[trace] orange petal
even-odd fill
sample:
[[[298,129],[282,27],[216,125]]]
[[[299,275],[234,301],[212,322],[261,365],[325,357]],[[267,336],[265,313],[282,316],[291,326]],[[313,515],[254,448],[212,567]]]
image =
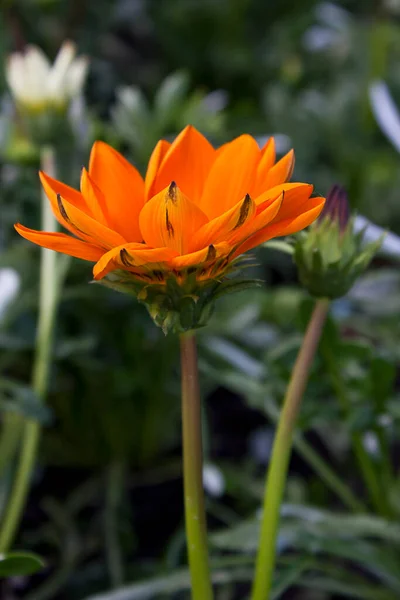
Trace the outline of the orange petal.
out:
[[[91,214],[95,220],[105,225],[108,225],[106,215],[108,214],[106,202],[103,192],[98,187],[90,176],[87,170],[84,167],[81,172],[81,179],[80,184],[81,192],[90,210]]]
[[[132,270],[136,268],[146,266],[154,269],[164,267],[177,253],[169,248],[150,248],[144,244],[136,243],[129,243],[114,248],[102,256],[102,257],[94,267],[93,274],[96,280],[100,279],[110,272],[117,269]]]
[[[120,233],[126,240],[140,243],[141,239],[138,218],[141,209],[144,203],[144,182],[138,171],[119,153],[104,142],[96,141],[92,148],[89,165],[89,174],[95,183],[103,193],[107,202],[109,226]]]
[[[126,243],[126,240],[117,232],[110,229],[101,223],[95,220],[75,207],[59,195],[57,197],[58,209],[64,221],[69,225],[69,229],[77,236],[106,249]]]
[[[194,235],[208,220],[199,208],[187,198],[173,182],[170,186],[149,200],[143,208],[140,214],[140,227],[143,238],[148,245],[156,248],[163,247],[169,247],[184,255],[187,252]]]
[[[261,150],[261,158],[258,164],[250,193],[254,198],[262,193],[266,190],[265,183],[268,174],[275,162],[276,153],[275,150],[275,140],[271,137],[269,139]]]
[[[313,186],[310,184],[305,184],[299,183],[297,184],[285,184],[282,186],[277,186],[275,189],[283,188],[284,192],[284,199],[280,210],[275,220],[275,221],[279,221],[297,217],[301,213],[308,210],[310,206],[310,197],[313,191]]]
[[[155,147],[150,157],[146,173],[145,180],[145,197],[146,201],[154,195],[155,195],[154,188],[154,183],[160,166],[171,144],[165,140],[160,140]],[[171,181],[174,179],[172,177]]]
[[[293,172],[295,159],[293,150],[290,150],[286,155],[277,162],[274,166],[270,168],[266,174],[265,180],[259,184],[260,188],[267,189],[278,185],[284,183],[289,180]]]
[[[219,152],[208,176],[201,200],[200,206],[210,219],[217,217],[231,208],[245,196],[251,189],[260,155],[260,151],[255,139],[248,135],[242,135],[224,146],[223,150]]]
[[[39,172],[39,176],[46,195],[50,202],[53,213],[60,224],[75,235],[77,235],[77,231],[69,222],[65,220],[60,212],[58,204],[57,197],[59,195],[66,198],[73,206],[82,206],[89,214],[89,211],[86,205],[83,197],[81,193],[61,183],[42,172]],[[67,195],[62,196],[61,191]]]
[[[274,200],[284,191],[284,199],[279,216],[283,218],[287,218],[287,215],[292,215],[293,213],[300,214],[299,213],[308,200],[313,190],[313,186],[311,184],[303,183],[285,183],[280,185],[274,186],[255,198],[255,202],[257,206],[257,213],[265,208],[268,203]]]
[[[307,227],[314,222],[321,212],[325,202],[325,198],[319,197],[309,198],[307,205],[311,208],[294,217],[283,220],[276,220],[257,232],[252,236],[243,242],[235,251],[235,257],[273,238],[285,236],[299,231]]]
[[[75,257],[93,262],[99,260],[104,253],[104,250],[92,244],[81,241],[63,233],[47,232],[38,231],[27,228],[20,224],[16,224],[15,228],[20,235],[26,239],[42,247]]]
[[[195,235],[190,245],[190,249],[194,250],[207,247],[211,244],[216,244],[224,240],[234,231],[238,231],[252,219],[256,212],[256,205],[248,194],[244,199],[239,202],[232,208],[224,213],[220,216],[213,219],[201,227]]]
[[[278,215],[281,208],[284,196],[283,190],[278,197],[271,201],[266,202],[263,209],[245,226],[236,232],[233,232],[232,236],[228,240],[232,246],[237,244],[251,236],[271,222]]]
[[[164,189],[174,180],[182,191],[193,203],[198,204],[202,195],[204,184],[215,158],[215,150],[205,137],[201,134],[192,126],[187,126],[177,137],[167,151],[159,167],[158,172],[155,178],[153,188],[153,193],[157,193]]]
[[[46,193],[51,201],[48,191],[49,189],[55,199],[58,193],[72,204],[81,210],[90,214],[91,214],[90,208],[88,207],[82,194],[77,190],[51,177],[42,171],[39,171],[39,176]]]
[[[230,245],[224,242],[215,245],[211,245],[195,252],[194,252],[173,258],[171,262],[171,266],[176,269],[181,269],[196,265],[205,265],[214,261],[222,256],[228,255],[231,249]]]

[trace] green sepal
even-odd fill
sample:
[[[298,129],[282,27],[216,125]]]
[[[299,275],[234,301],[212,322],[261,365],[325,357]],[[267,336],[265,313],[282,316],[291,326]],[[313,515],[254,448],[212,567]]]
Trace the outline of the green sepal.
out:
[[[189,274],[185,277],[178,280],[174,274],[169,275],[166,280],[159,283],[148,283],[148,281],[141,281],[125,271],[115,271],[99,281],[93,282],[114,290],[132,295],[141,303],[145,305],[154,323],[162,329],[165,334],[171,332],[179,334],[205,326],[213,313],[215,301],[222,296],[247,289],[261,286],[262,282],[258,280],[244,280],[226,276],[215,279],[198,280],[195,273]],[[230,275],[237,266],[235,261],[231,266]]]
[[[377,240],[368,244],[364,244],[364,231],[354,233],[354,219],[350,220],[344,231],[341,230],[338,222],[327,219],[317,222],[306,232],[301,232],[296,240],[293,257],[298,269],[299,281],[314,297],[326,297],[332,299],[344,296],[350,289],[360,275],[364,272],[382,244],[384,235]]]

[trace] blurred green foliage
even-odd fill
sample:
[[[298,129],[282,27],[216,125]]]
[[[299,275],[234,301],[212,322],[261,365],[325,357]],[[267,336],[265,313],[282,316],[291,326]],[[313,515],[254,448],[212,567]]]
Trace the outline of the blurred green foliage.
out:
[[[75,106],[70,121],[76,142],[58,138],[60,178],[75,186],[94,138],[107,139],[143,170],[153,145],[161,137],[171,138],[188,122],[198,125],[216,145],[246,131],[261,140],[276,134],[280,154],[294,146],[297,160],[294,179],[314,182],[318,194],[325,194],[335,181],[347,186],[352,207],[383,226],[400,233],[400,157],[374,121],[368,91],[373,80],[384,80],[400,106],[400,2],[396,0],[345,0],[341,2],[236,0],[15,0],[2,3],[0,18],[0,55],[3,66],[9,53],[31,42],[40,45],[52,58],[63,40],[71,37],[92,62],[83,105]],[[146,598],[188,598],[181,510],[178,343],[155,328],[143,307],[129,298],[91,284],[91,265],[73,260],[68,267],[57,323],[48,407],[39,409],[29,387],[37,312],[39,251],[14,234],[14,222],[39,227],[38,154],[13,116],[3,71],[0,67],[0,269],[13,268],[21,278],[16,295],[0,311],[0,410],[2,425],[21,416],[42,420],[44,432],[30,500],[17,543],[46,557],[46,571],[31,578],[2,581],[0,589],[5,598],[18,594],[27,599]],[[306,393],[288,486],[275,597],[306,598],[398,598],[399,538],[390,520],[400,518],[400,480],[395,458],[399,451],[400,282],[397,262],[382,258],[347,297],[335,303]],[[225,487],[221,496],[208,492],[208,509],[212,529],[230,530],[214,538],[213,561],[220,583],[218,600],[236,600],[246,597],[252,566],[256,524],[253,516],[260,505],[264,473],[276,415],[313,304],[296,284],[296,272],[290,257],[260,248],[253,275],[266,281],[266,287],[221,300],[210,326],[200,333],[200,344],[207,461],[219,468]],[[351,445],[355,432],[365,445],[388,505],[389,517],[381,517],[368,495]],[[368,515],[352,517],[341,495],[316,472],[310,457],[310,448],[330,466],[368,509]],[[133,586],[125,597],[114,591],[109,531],[110,510],[121,552],[124,580]],[[5,467],[1,459],[0,511],[9,489],[14,463]],[[338,396],[344,385],[348,399],[345,409]],[[116,464],[122,470],[120,481],[111,475]],[[116,489],[117,509],[109,497],[114,485]],[[18,448],[8,448],[8,456],[15,457]]]

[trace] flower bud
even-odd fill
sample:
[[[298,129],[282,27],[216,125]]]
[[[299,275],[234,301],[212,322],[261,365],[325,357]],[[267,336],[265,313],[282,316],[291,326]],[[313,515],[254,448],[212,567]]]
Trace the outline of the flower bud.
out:
[[[293,257],[298,269],[298,273],[301,284],[315,297],[339,298],[345,295],[353,285],[358,277],[363,273],[380,247],[384,236],[369,244],[364,243],[364,230],[354,233],[354,220],[351,216],[346,192],[340,185],[334,185],[328,194],[324,209],[318,219],[310,227],[307,232],[302,232],[298,237],[295,244]]]

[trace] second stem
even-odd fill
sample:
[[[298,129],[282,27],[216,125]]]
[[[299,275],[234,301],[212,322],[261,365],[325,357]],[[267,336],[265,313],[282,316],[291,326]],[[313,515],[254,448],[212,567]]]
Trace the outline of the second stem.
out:
[[[329,300],[320,298],[316,303],[294,366],[285,397],[273,446],[270,464],[268,472],[264,499],[259,548],[256,563],[255,577],[251,596],[252,600],[268,600],[270,596],[274,569],[275,565],[276,543],[278,531],[280,510],[286,481],[295,425],[311,367],[320,338],[329,308]]]

